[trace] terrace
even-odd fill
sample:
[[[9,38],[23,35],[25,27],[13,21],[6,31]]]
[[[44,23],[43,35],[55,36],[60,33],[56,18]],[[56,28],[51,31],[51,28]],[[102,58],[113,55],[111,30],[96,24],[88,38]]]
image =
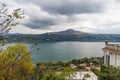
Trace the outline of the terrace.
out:
[[[103,51],[109,51],[110,54],[120,54],[120,44],[108,44],[108,42],[105,42],[105,48],[104,46]]]

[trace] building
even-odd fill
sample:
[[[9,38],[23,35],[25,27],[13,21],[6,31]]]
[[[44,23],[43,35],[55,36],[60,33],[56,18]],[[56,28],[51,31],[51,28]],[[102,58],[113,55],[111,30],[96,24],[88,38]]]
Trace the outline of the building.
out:
[[[111,65],[115,67],[119,67],[120,65],[120,44],[109,44],[107,40],[105,43],[105,47],[102,49],[104,52],[104,64],[107,65]]]
[[[70,64],[70,67],[74,69],[77,67],[76,65],[72,64]]]

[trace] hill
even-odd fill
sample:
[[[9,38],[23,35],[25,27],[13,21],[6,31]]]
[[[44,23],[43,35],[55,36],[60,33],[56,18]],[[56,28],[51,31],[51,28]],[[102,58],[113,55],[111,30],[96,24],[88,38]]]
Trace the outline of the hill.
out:
[[[76,35],[87,34],[87,33],[80,31],[76,31],[72,29],[68,29],[64,31],[55,32],[45,33],[46,34],[51,34],[64,35]]]
[[[34,34],[17,34],[5,35],[5,40],[7,40],[9,42],[49,42],[64,41],[75,41],[90,42],[99,42],[97,41],[101,42],[107,40],[111,41],[112,42],[119,42],[120,40],[120,34],[92,34],[79,31],[76,31],[72,29],[68,29],[68,30],[56,32],[53,32],[41,34],[32,35]]]

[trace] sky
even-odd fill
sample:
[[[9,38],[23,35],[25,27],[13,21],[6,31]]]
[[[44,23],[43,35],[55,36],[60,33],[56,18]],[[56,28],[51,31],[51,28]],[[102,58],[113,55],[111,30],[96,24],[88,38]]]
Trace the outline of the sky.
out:
[[[25,18],[19,21],[21,23],[10,31],[10,33],[14,33],[29,34],[39,34],[47,32],[53,32],[60,31],[68,29],[72,29],[89,33],[93,33],[100,34],[98,33],[107,34],[120,34],[120,0],[0,0],[0,2],[6,4],[9,9],[12,10],[19,8],[22,8],[20,9],[24,10],[24,14]]]

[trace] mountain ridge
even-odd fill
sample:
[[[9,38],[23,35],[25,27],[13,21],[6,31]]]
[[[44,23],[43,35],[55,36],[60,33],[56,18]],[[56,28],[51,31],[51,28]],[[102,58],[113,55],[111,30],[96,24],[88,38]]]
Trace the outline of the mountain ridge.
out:
[[[46,34],[56,34],[67,35],[72,35],[72,34],[76,35],[85,34],[89,34],[81,31],[77,31],[73,29],[69,29],[65,30],[56,32],[50,32]],[[45,34],[47,33],[43,33]]]
[[[106,40],[113,42],[120,42],[120,34],[96,34],[86,33],[81,31],[77,31],[72,29],[67,29],[67,30],[55,32],[51,32],[42,34],[17,34],[9,35],[5,35],[5,40],[9,42],[49,42],[64,41],[74,41],[89,42],[102,42]]]

